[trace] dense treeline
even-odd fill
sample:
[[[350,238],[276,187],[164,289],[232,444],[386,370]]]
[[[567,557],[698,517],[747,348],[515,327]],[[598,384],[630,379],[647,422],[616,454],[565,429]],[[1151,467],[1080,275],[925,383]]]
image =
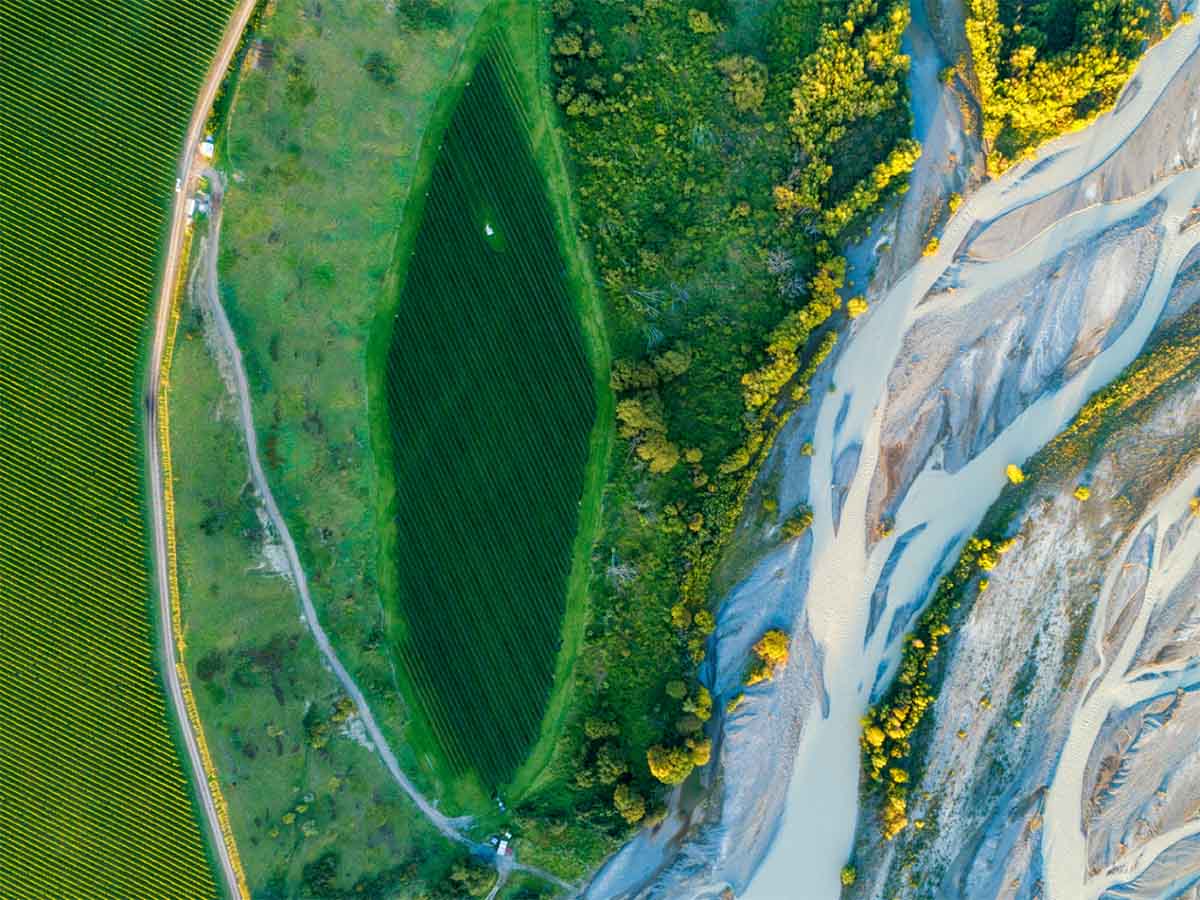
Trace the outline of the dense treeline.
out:
[[[836,342],[845,266],[836,245],[861,229],[882,203],[902,189],[919,149],[909,138],[911,126],[900,37],[909,20],[903,0],[780,0],[769,8],[715,0],[553,1],[550,49],[554,86],[574,168],[582,225],[602,288],[616,361],[612,374],[620,439],[605,497],[604,530],[594,557],[591,618],[577,673],[575,716],[557,750],[553,779],[517,810],[517,826],[556,840],[534,840],[522,853],[573,875],[635,827],[662,817],[667,785],[679,783],[710,760],[713,698],[695,676],[716,623],[708,582],[764,457],[791,410],[809,401],[807,382]],[[808,526],[807,509],[777,510],[793,538]],[[780,663],[767,639],[758,669]]]
[[[991,168],[1000,170],[1060,133],[1079,128],[1112,105],[1146,44],[1159,38],[1174,22],[1170,4],[1156,0],[968,0],[966,28],[983,115],[983,135],[989,147]]]

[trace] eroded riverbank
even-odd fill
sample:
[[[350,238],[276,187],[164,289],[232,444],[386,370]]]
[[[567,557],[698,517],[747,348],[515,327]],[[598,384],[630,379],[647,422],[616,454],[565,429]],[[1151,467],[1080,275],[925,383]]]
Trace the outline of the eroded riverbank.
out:
[[[935,581],[1005,484],[1005,466],[1023,461],[1057,433],[1085,401],[1137,355],[1160,318],[1178,271],[1200,238],[1191,221],[1200,185],[1191,157],[1199,137],[1194,124],[1151,142],[1145,129],[1161,128],[1160,104],[1190,97],[1198,30],[1189,24],[1148,52],[1118,109],[969,196],[941,234],[940,248],[879,292],[838,360],[818,411],[796,416],[778,442],[781,516],[805,498],[815,513],[811,536],[767,554],[726,600],[716,638],[714,685],[719,704],[732,697],[751,631],[787,620],[793,635],[793,666],[774,686],[755,689],[724,725],[719,754],[722,769],[704,823],[646,896],[713,897],[726,888],[759,900],[793,896],[800,878],[807,898],[836,897],[841,889],[837,873],[851,853],[857,816],[859,719],[896,662],[902,636]],[[1030,206],[1066,191],[1074,198],[1031,225]],[[1134,167],[1154,175],[1140,182],[1130,174]]]

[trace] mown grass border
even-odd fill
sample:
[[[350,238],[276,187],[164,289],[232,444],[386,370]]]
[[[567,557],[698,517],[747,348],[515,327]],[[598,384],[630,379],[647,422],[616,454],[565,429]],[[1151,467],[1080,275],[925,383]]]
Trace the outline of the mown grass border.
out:
[[[424,134],[393,252],[393,261],[369,335],[366,357],[366,382],[372,453],[377,469],[376,525],[379,544],[377,571],[381,598],[395,596],[397,496],[386,402],[386,366],[392,327],[441,142],[475,65],[497,37],[508,41],[519,63],[513,62],[524,94],[520,109],[527,115],[533,159],[544,180],[570,292],[575,299],[587,357],[592,368],[597,410],[591,433],[554,680],[537,741],[511,783],[509,793],[518,798],[528,793],[549,764],[569,712],[574,683],[574,670],[586,625],[592,548],[600,523],[601,505],[613,443],[615,401],[608,382],[611,357],[600,297],[596,290],[590,260],[573,227],[574,204],[562,148],[539,80],[545,76],[545,45],[540,32],[542,14],[539,6],[510,0],[495,0],[481,13],[453,69]],[[477,777],[449,771],[439,743],[421,709],[421,702],[407,676],[397,667],[397,684],[409,710],[406,731],[416,759],[454,809],[490,808],[489,794]],[[393,621],[393,610],[385,600],[382,604],[387,631],[404,625]]]

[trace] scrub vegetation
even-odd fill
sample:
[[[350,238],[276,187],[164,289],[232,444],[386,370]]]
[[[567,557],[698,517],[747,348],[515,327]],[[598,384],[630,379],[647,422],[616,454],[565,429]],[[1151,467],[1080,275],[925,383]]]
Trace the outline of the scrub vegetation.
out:
[[[0,67],[0,356],[0,695],[0,856],[0,897],[17,898],[124,896],[215,897],[218,891],[160,678],[143,472],[141,401],[148,330],[165,230],[189,116],[234,4],[177,1],[110,4],[102,15],[77,3],[9,3],[3,18],[4,65]]]
[[[317,648],[299,616],[294,588],[270,566],[269,555],[278,551],[255,492],[247,483],[247,461],[234,400],[223,382],[204,334],[211,326],[194,297],[185,305],[172,365],[171,428],[182,616],[190,678],[253,897],[267,899],[348,897],[458,897],[451,881],[455,850],[423,819],[367,745],[352,704],[323,665]]]
[[[1080,128],[1111,107],[1147,44],[1159,39],[1175,22],[1169,3],[1152,0],[967,0],[966,31],[983,118],[983,135],[989,149],[989,168],[998,172],[1033,152],[1042,143],[1065,132]]]
[[[1011,480],[985,516],[977,537],[969,539],[953,569],[939,581],[932,600],[905,641],[898,676],[878,705],[868,711],[861,740],[865,775],[880,786],[878,800],[880,831],[889,840],[907,827],[907,783],[916,779],[922,764],[919,726],[934,700],[943,670],[936,662],[940,650],[953,640],[954,630],[969,613],[969,599],[988,588],[987,574],[1011,546],[1020,515],[1040,492],[1070,489],[1075,497],[1084,501],[1092,495],[1087,488],[1069,488],[1084,478],[1089,465],[1114,431],[1150,415],[1163,397],[1200,377],[1200,308],[1194,306],[1161,334],[1120,375],[1090,398],[1069,425],[1052,441],[1025,463],[1021,480]],[[1071,649],[1076,656],[1081,650],[1089,622],[1083,619]],[[1074,672],[1074,657],[1064,664],[1063,673]],[[1129,509],[1141,508],[1131,501]]]
[[[583,236],[592,249],[614,355],[612,374],[619,439],[604,497],[604,525],[593,556],[590,621],[577,668],[574,710],[553,759],[516,810],[522,857],[571,876],[580,874],[635,824],[652,823],[663,816],[667,789],[710,761],[712,698],[695,677],[716,620],[708,583],[761,464],[791,410],[808,401],[807,381],[835,344],[845,264],[835,248],[860,231],[880,205],[900,190],[919,149],[912,143],[900,36],[907,23],[907,3],[786,1],[766,5],[654,1],[628,8],[593,0],[557,0],[550,42],[552,81],[573,163]]]
[[[386,375],[395,499],[395,589],[385,601],[393,606],[392,635],[420,708],[456,768],[473,770],[492,786],[507,784],[537,736],[555,670],[595,402],[593,381],[541,177],[531,155],[526,122],[509,91],[515,75],[503,43],[494,43],[476,67],[441,141],[395,317]]]

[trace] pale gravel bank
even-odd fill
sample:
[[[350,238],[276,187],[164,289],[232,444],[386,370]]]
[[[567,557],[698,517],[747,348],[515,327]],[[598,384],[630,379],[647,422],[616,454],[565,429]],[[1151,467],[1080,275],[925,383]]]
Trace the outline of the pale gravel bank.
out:
[[[1151,51],[1139,68],[1137,85],[1114,112],[971,195],[943,231],[940,250],[894,280],[877,277],[871,312],[857,322],[833,372],[834,387],[813,417],[797,415],[775,451],[784,463],[781,508],[806,494],[815,514],[812,538],[767,555],[724,603],[714,649],[713,683],[720,703],[729,697],[728,673],[740,666],[754,629],[790,617],[796,663],[778,684],[755,692],[723,728],[711,797],[690,840],[652,883],[625,896],[716,897],[725,888],[759,900],[838,897],[838,871],[851,852],[857,813],[859,719],[878,680],[881,684],[897,658],[898,638],[938,572],[973,528],[1004,483],[1004,466],[1031,455],[1066,423],[1085,399],[1135,357],[1160,315],[1177,271],[1200,237],[1195,228],[1180,232],[1200,192],[1200,177],[1188,167],[1170,169],[1139,194],[1070,210],[1039,229],[1015,228],[1008,247],[990,234],[987,253],[972,259],[972,242],[1006,217],[1076,182],[1119,151],[1139,130],[1176,74],[1193,56],[1198,30],[1191,24]],[[812,436],[812,460],[798,461],[797,446]],[[880,627],[864,642],[873,598]],[[894,531],[882,538],[879,525],[894,517]]]

